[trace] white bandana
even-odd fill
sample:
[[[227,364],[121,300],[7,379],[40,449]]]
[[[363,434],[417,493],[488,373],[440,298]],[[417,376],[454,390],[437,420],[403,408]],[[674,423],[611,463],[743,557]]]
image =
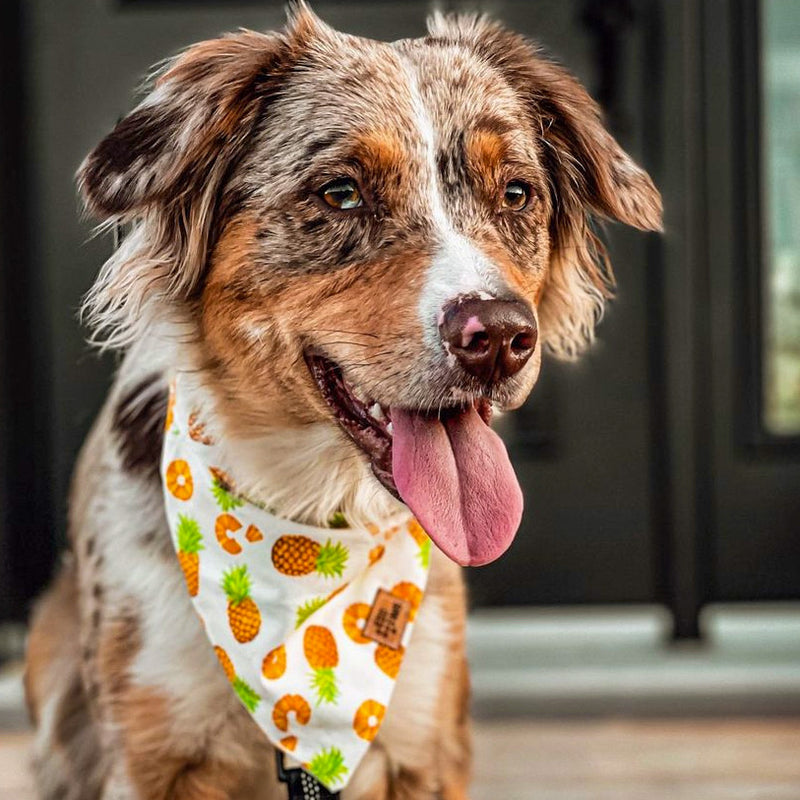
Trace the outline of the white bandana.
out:
[[[284,520],[235,493],[235,465],[224,463],[222,449],[213,441],[187,394],[176,381],[171,390],[162,460],[167,520],[192,601],[222,666],[236,693],[270,741],[300,763],[331,791],[345,787],[381,726],[427,580],[430,540],[410,514],[401,514],[379,529],[349,529],[340,514],[332,522],[336,529],[312,527]]]

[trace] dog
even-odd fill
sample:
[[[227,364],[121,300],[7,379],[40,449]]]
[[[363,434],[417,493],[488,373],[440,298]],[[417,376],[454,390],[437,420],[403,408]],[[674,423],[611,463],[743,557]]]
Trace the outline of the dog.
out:
[[[661,199],[651,180],[604,129],[599,109],[576,79],[527,40],[482,16],[434,14],[424,38],[384,43],[339,33],[298,3],[282,32],[239,32],[192,46],[161,69],[145,99],[88,155],[78,174],[87,209],[108,225],[126,224],[129,231],[86,297],[85,314],[98,346],[125,351],[115,382],[77,462],[69,509],[70,549],[52,586],[35,608],[27,649],[26,696],[35,726],[34,769],[39,795],[48,800],[182,800],[286,797],[276,778],[273,748],[235,697],[191,607],[167,527],[159,471],[170,376],[191,373],[213,410],[247,494],[286,518],[324,527],[336,513],[365,526],[408,505],[434,540],[427,588],[384,724],[342,795],[349,800],[459,800],[468,796],[470,757],[463,565],[486,563],[507,548],[517,520],[512,513],[488,539],[483,533],[514,499],[515,484],[487,427],[492,412],[520,407],[537,381],[543,351],[571,360],[589,345],[614,279],[593,220],[617,220],[643,230],[661,230]]]

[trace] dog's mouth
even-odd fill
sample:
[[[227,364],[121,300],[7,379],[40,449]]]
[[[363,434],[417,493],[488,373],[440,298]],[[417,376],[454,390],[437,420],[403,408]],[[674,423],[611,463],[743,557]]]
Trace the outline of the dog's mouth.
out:
[[[496,559],[508,548],[518,528],[522,512],[522,494],[502,440],[489,427],[492,411],[491,402],[484,396],[464,405],[444,408],[435,413],[398,406],[385,407],[349,383],[339,365],[318,353],[307,351],[304,356],[314,381],[340,427],[366,456],[377,479],[393,494],[407,505],[438,547],[453,560],[464,566],[485,564]]]

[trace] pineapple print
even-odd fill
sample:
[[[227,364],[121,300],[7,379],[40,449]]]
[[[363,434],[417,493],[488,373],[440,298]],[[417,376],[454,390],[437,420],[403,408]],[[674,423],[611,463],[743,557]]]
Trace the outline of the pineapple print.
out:
[[[297,724],[302,725],[306,725],[309,721],[311,717],[311,708],[307,701],[300,695],[292,694],[294,695],[284,695],[276,702],[272,712],[272,719],[275,726],[282,732],[287,732],[289,728],[289,714],[294,713]]]
[[[334,544],[330,538],[324,545],[303,535],[283,535],[273,545],[271,556],[273,564],[278,571],[287,576],[302,576],[315,572],[324,577],[341,577],[347,563],[349,552],[347,548],[339,542]]]
[[[228,680],[232,683],[236,676],[234,666],[227,653],[221,646],[215,646],[214,651],[223,669]]]
[[[382,545],[378,545],[370,550],[368,558],[369,558],[369,565],[371,566],[381,559],[383,556],[386,548]]]
[[[339,694],[334,671],[339,661],[338,651],[335,639],[330,630],[324,627],[315,625],[307,628],[304,634],[303,645],[305,657],[313,671],[311,678],[311,684],[317,695],[317,705],[324,703],[336,704]]]
[[[331,517],[328,522],[329,527],[341,529],[349,527],[349,523],[344,515],[341,511],[335,511]]]
[[[244,505],[244,500],[234,494],[234,488],[233,483],[228,475],[222,470],[216,467],[209,467],[212,478],[211,492],[222,511],[226,513]]]
[[[402,646],[396,650],[394,650],[384,645],[379,645],[376,649],[374,656],[375,663],[389,678],[396,679],[400,669],[405,650]]]
[[[280,645],[269,652],[264,658],[262,664],[262,674],[266,679],[275,680],[279,678],[285,673],[287,662],[286,650],[284,645]]]
[[[261,701],[260,695],[248,684],[240,677],[236,676],[232,683],[233,688],[243,705],[252,713],[256,710]]]
[[[327,787],[331,787],[340,782],[349,771],[345,763],[343,754],[337,747],[331,747],[320,751],[314,756],[307,766],[308,771]]]
[[[199,552],[204,549],[203,538],[197,521],[179,513],[176,531],[178,546],[178,559],[183,572],[189,593],[193,597],[197,595],[199,590]]]
[[[415,519],[411,519],[407,524],[407,528],[409,533],[419,546],[418,557],[420,564],[424,569],[428,569],[430,562],[431,541],[420,524]]]
[[[351,640],[357,644],[369,644],[372,640],[364,636],[362,631],[364,625],[370,614],[371,608],[367,603],[354,603],[349,606],[344,613],[343,618],[343,628]]]
[[[405,581],[396,584],[391,590],[391,594],[397,597],[404,599],[410,603],[409,621],[413,621],[416,617],[423,595],[422,590],[411,582]]]
[[[245,681],[237,676],[232,662],[225,650],[219,646],[215,646],[214,651],[224,671],[226,676],[240,700],[251,713],[255,711],[261,701],[260,695]]]
[[[321,596],[312,598],[296,608],[296,616],[295,629],[300,628],[305,621],[313,614],[327,603],[329,598]]]
[[[386,707],[378,701],[372,700],[366,700],[360,705],[355,714],[353,724],[353,728],[356,734],[361,738],[368,741],[372,741],[378,733],[386,711]]]
[[[240,529],[242,525],[237,518],[230,514],[225,513],[218,516],[215,522],[215,536],[220,546],[228,553],[232,555],[238,555],[242,550],[242,546],[230,535]]]
[[[193,491],[193,479],[189,465],[184,459],[176,459],[169,464],[166,470],[165,479],[168,491],[178,500],[187,501],[192,497]]]
[[[280,739],[280,745],[285,749],[291,752],[293,752],[296,748],[298,741],[297,736],[287,736]]]
[[[205,424],[200,418],[197,411],[193,411],[188,418],[189,434],[191,439],[199,443],[209,446],[214,444],[213,439],[207,434]]]
[[[222,587],[228,599],[227,609],[229,625],[234,636],[238,642],[245,643],[254,639],[260,630],[261,622],[261,615],[257,606],[250,596],[251,582],[246,565],[230,568],[223,576]]]
[[[251,543],[262,541],[264,537],[263,534],[257,526],[250,524],[246,530],[245,535],[246,540]]]

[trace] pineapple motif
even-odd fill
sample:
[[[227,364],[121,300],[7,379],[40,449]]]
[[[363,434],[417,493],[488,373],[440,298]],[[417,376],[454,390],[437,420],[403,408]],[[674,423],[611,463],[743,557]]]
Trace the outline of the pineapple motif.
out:
[[[344,777],[349,771],[345,763],[344,757],[341,751],[335,747],[331,747],[322,750],[314,756],[308,765],[308,771],[312,773],[317,779],[327,787],[331,787],[342,781]]]
[[[408,581],[404,581],[396,584],[391,590],[391,594],[408,601],[410,605],[409,621],[413,621],[417,614],[423,595],[422,590],[413,583]]]
[[[201,420],[197,411],[193,411],[188,418],[188,430],[190,438],[197,442],[208,446],[213,444],[214,442],[211,436],[207,434],[205,423]]]
[[[244,505],[244,501],[235,494],[233,483],[228,475],[222,470],[216,467],[210,467],[209,471],[212,477],[212,482],[211,491],[217,503],[222,511],[226,513]]]
[[[378,733],[386,711],[385,706],[379,702],[374,700],[366,700],[359,707],[354,715],[353,728],[355,732],[359,737],[368,741],[372,741]]]
[[[405,650],[402,646],[396,650],[390,648],[384,645],[380,645],[375,649],[374,659],[377,666],[389,677],[393,679],[397,678],[403,658]]]
[[[214,651],[223,669],[228,680],[232,683],[236,677],[235,673],[235,669],[231,660],[226,651],[221,646],[215,646]]]
[[[383,556],[386,548],[382,545],[378,545],[371,549],[369,553],[369,564],[370,566],[380,560]]]
[[[409,533],[419,546],[419,550],[417,556],[421,566],[425,569],[429,568],[430,563],[431,541],[420,524],[415,519],[411,519],[407,525]]]
[[[252,524],[250,524],[246,530],[245,535],[246,540],[251,543],[262,541],[264,537],[262,533],[258,527]]]
[[[328,524],[330,528],[335,528],[340,529],[349,527],[349,523],[344,515],[341,511],[335,511],[329,520]]]
[[[341,577],[347,563],[349,552],[345,546],[338,542],[334,544],[330,538],[324,545],[303,535],[283,535],[274,543],[271,553],[272,561],[276,569],[283,574],[291,576],[302,576],[315,572],[324,577]]]
[[[280,739],[280,745],[285,749],[291,752],[293,752],[296,748],[298,741],[297,736],[287,736]]]
[[[224,671],[226,676],[240,700],[251,713],[255,711],[261,701],[260,695],[245,681],[236,675],[233,664],[225,650],[219,646],[215,646],[214,651]]]
[[[327,603],[330,598],[319,596],[310,599],[296,608],[296,616],[295,629],[300,628],[305,621],[313,614]]]
[[[193,477],[188,463],[182,459],[175,459],[168,466],[166,470],[165,479],[166,485],[170,493],[178,500],[186,501],[190,499],[193,493]]]
[[[273,680],[280,678],[285,673],[287,662],[286,650],[284,645],[280,645],[272,650],[264,657],[262,664],[262,674],[266,679]]]
[[[242,525],[240,521],[232,515],[227,513],[223,513],[218,516],[215,522],[215,536],[220,546],[228,553],[232,555],[238,555],[242,550],[242,546],[230,535],[240,529]]]
[[[311,715],[311,708],[307,701],[301,696],[296,694],[282,696],[275,704],[272,713],[272,719],[275,726],[282,732],[287,732],[289,728],[289,714],[294,713],[297,724],[301,725],[305,725],[309,722]]]
[[[240,677],[236,676],[232,683],[234,689],[240,700],[251,713],[255,711],[261,701],[260,695],[248,684]]]
[[[197,521],[189,517],[179,514],[176,532],[178,547],[178,559],[183,572],[189,593],[193,597],[197,595],[199,590],[199,552],[204,549],[203,538]]]
[[[338,651],[335,639],[330,630],[324,627],[315,625],[307,628],[304,634],[303,644],[305,657],[313,671],[311,678],[311,684],[317,695],[317,705],[324,703],[336,704],[339,694],[334,671],[339,661]]]
[[[256,604],[250,596],[251,586],[251,581],[246,565],[230,568],[223,576],[222,587],[228,599],[227,609],[229,625],[234,636],[238,642],[243,643],[251,641],[258,634],[261,624],[261,614]]]
[[[364,636],[362,631],[365,623],[370,614],[371,608],[367,603],[354,603],[349,606],[344,613],[343,618],[343,628],[351,640],[358,644],[369,644],[372,640]]]

